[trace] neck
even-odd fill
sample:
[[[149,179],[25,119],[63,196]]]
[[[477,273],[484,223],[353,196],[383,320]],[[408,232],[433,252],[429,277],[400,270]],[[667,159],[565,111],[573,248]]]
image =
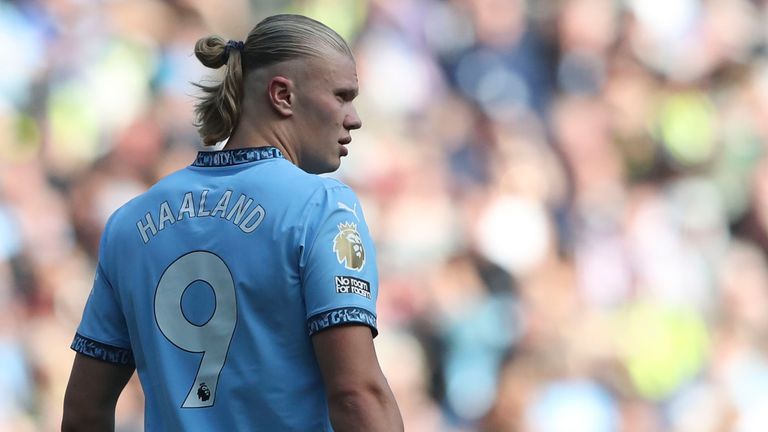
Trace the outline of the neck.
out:
[[[268,127],[273,125],[255,125],[250,122],[244,121],[240,121],[234,132],[230,137],[224,149],[228,150],[253,147],[273,146],[280,150],[283,154],[285,159],[298,166],[299,161],[297,153],[293,147],[289,145],[285,134],[281,133],[281,128],[277,127]]]

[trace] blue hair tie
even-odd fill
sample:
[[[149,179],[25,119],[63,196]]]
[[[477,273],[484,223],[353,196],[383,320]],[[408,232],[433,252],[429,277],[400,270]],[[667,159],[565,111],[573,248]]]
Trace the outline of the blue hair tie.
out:
[[[230,50],[234,48],[235,49],[242,52],[242,51],[244,47],[244,43],[241,41],[229,40],[226,44],[224,50],[223,57],[223,61],[225,64],[228,62],[229,54]]]

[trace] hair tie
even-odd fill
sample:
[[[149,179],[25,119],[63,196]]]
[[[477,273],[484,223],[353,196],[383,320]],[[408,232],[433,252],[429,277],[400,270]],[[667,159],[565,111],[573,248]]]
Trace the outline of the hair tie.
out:
[[[241,41],[229,40],[226,44],[224,49],[223,58],[223,63],[227,63],[228,62],[229,54],[230,50],[234,48],[235,49],[239,51],[242,51],[244,47],[244,43]]]

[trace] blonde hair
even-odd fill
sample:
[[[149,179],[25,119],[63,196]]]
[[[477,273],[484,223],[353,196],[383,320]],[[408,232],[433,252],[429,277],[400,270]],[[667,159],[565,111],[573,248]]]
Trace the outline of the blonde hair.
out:
[[[301,15],[283,14],[268,17],[260,22],[251,30],[241,47],[216,36],[199,39],[195,46],[195,56],[207,67],[217,69],[223,66],[227,67],[223,80],[215,85],[194,84],[203,91],[195,107],[196,126],[204,144],[210,146],[222,141],[231,135],[239,120],[244,89],[243,85],[244,77],[249,71],[265,67],[273,64],[298,58],[315,57],[323,58],[327,48],[331,48],[352,58],[352,52],[341,36],[331,29],[318,21]]]

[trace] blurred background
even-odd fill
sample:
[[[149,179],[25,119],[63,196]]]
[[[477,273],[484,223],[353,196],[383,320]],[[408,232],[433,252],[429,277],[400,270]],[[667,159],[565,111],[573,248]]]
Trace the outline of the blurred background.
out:
[[[768,126],[768,0],[229,0],[2,0],[0,8],[0,330],[0,431],[58,431],[64,391],[74,354],[69,347],[91,285],[100,233],[110,213],[161,177],[192,162],[200,143],[193,125],[194,81],[215,76],[192,56],[194,41],[210,34],[241,40],[262,17],[279,12],[298,12],[320,19],[346,37],[356,52],[361,92],[356,104],[364,122],[337,176],[358,191],[379,252],[380,283],[378,352],[410,432],[440,432],[711,432],[768,430]],[[120,432],[143,430],[141,389],[134,379],[120,399],[117,422]]]

